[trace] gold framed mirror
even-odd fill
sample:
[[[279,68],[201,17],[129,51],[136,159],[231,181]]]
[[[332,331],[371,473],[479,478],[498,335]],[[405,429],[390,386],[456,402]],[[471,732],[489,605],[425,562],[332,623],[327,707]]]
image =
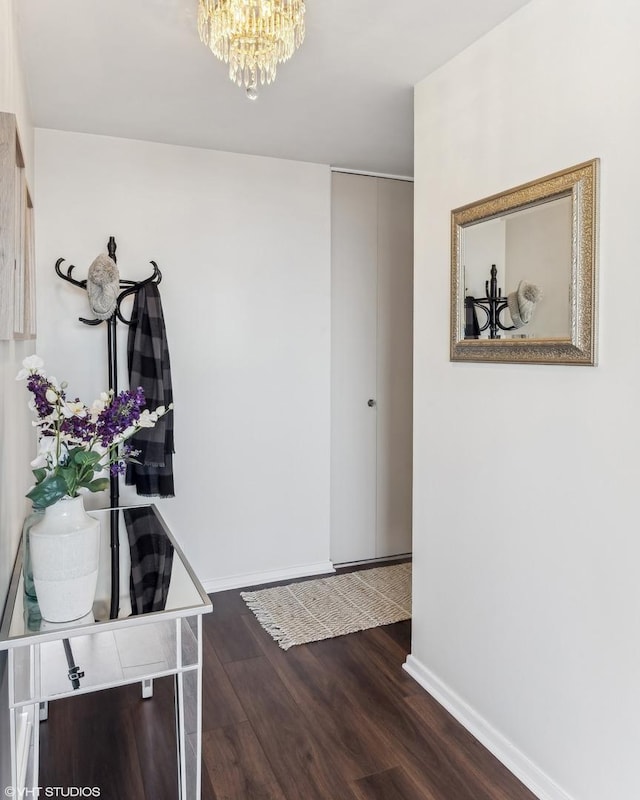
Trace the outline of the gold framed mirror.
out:
[[[584,365],[592,366],[596,364],[597,214],[599,159],[595,159],[451,211],[451,360]]]

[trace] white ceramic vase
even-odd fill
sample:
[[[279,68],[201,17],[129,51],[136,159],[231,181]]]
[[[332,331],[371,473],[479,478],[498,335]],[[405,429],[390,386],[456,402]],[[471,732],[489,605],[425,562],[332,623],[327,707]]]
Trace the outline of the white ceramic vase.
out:
[[[67,622],[78,619],[91,612],[97,584],[100,537],[100,522],[85,512],[82,496],[65,498],[46,508],[44,518],[30,529],[30,549],[35,589],[42,618],[49,622]]]

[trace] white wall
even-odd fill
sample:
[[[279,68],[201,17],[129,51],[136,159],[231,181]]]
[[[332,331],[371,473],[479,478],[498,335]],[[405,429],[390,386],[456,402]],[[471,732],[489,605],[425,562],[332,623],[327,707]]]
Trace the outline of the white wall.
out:
[[[326,166],[38,129],[36,135],[39,350],[51,372],[84,399],[91,399],[106,386],[106,329],[82,326],[76,317],[89,314],[86,294],[56,277],[52,265],[62,255],[77,266],[77,277],[85,277],[92,258],[105,249],[108,235],[116,236],[121,277],[140,279],[150,272],[149,259],[156,260],[164,275],[161,286],[172,364],[176,412],[175,499],[157,502],[208,590],[289,574],[329,569],[330,171]],[[121,325],[120,361],[126,363],[126,329]],[[129,489],[122,492],[121,501],[145,502]]]
[[[547,798],[638,800],[640,796],[640,648],[637,643],[640,612],[638,485],[640,352],[633,298],[638,276],[636,219],[638,212],[640,109],[638,98],[640,7],[632,0],[535,0],[416,87],[416,179],[414,519],[414,635],[409,667]],[[448,358],[450,209],[594,157],[602,158],[600,212],[600,356],[597,368],[451,363]],[[493,449],[497,470],[487,466],[484,450],[468,444],[498,432],[502,446]]]
[[[28,505],[24,496],[29,486],[29,462],[33,456],[33,434],[26,404],[28,399],[24,385],[16,383],[15,376],[25,355],[33,350],[33,343],[17,342],[0,342],[0,609],[4,607],[9,581],[14,562],[22,524]],[[33,191],[33,131],[30,120],[17,40],[16,9],[18,4],[12,0],[0,0],[0,111],[16,113],[30,187]],[[8,712],[6,708],[6,653],[0,653],[0,790],[10,783]]]

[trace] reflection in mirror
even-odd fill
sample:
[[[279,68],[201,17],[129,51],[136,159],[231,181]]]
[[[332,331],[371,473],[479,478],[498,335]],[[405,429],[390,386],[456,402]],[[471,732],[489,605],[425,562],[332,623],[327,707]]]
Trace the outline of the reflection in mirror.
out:
[[[571,196],[567,195],[548,202],[478,223],[465,229],[463,262],[465,285],[465,297],[474,299],[474,303],[467,302],[471,315],[475,311],[483,338],[498,338],[506,335],[515,338],[568,338],[570,334],[570,305],[572,218]],[[491,266],[496,266],[496,276],[499,298],[508,295],[509,301],[504,300],[497,320],[498,330],[492,334],[487,305],[481,298],[490,296]],[[465,324],[465,338],[478,338],[468,330]]]
[[[595,364],[595,252],[597,159],[452,211],[452,281],[451,360],[524,361],[538,363]]]

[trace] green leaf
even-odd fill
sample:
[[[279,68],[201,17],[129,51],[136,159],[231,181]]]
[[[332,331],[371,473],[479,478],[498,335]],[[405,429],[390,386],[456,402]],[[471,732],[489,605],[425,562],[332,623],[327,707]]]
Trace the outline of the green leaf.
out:
[[[66,484],[67,488],[67,493],[73,496],[78,482],[77,470],[72,466],[68,466],[66,467],[58,468],[58,474],[62,477]]]
[[[109,479],[105,478],[101,478],[94,480],[87,484],[85,484],[86,488],[93,492],[103,491],[109,487]]]
[[[88,451],[80,449],[77,449],[71,452],[73,452],[72,458],[73,462],[81,466],[88,465],[92,466],[98,463],[101,457],[100,455],[94,451]]]
[[[40,468],[32,470],[34,476],[38,484],[42,482],[46,477],[47,473],[44,468]]]
[[[27,495],[32,501],[36,505],[42,508],[52,505],[63,497],[68,493],[66,481],[59,475],[53,475],[46,478],[32,489]]]

